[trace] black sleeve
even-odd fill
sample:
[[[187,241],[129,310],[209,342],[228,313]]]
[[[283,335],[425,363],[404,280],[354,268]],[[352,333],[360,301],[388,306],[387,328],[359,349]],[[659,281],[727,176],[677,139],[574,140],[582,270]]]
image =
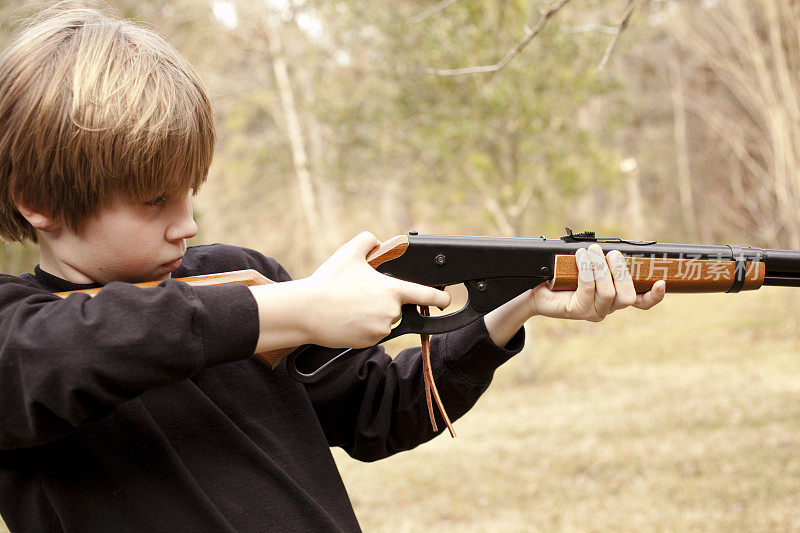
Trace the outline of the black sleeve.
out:
[[[422,371],[422,360],[419,348],[406,350],[393,359],[379,347],[363,351],[348,363],[317,383],[307,385],[307,389],[330,445],[342,447],[354,458],[365,461],[373,461],[416,446],[434,437],[428,413]],[[468,411],[490,384],[495,369],[521,350],[524,343],[524,329],[520,330],[504,348],[497,347],[490,338],[483,319],[449,334],[434,336],[431,341],[431,361],[436,384],[449,417],[454,421]],[[444,428],[444,423],[435,407],[438,428]]]
[[[330,445],[343,447],[352,457],[367,461],[376,460],[400,451],[412,448],[434,437],[428,415],[423,382],[420,348],[406,350],[393,359],[379,346],[366,350],[362,350],[347,363],[315,384],[310,384],[305,387]],[[460,330],[433,337],[431,343],[432,366],[438,390],[451,420],[455,420],[469,410],[490,384],[495,369],[521,350],[524,344],[524,330],[520,330],[504,348],[497,347],[490,338],[483,319]],[[276,261],[251,250],[244,250],[246,267],[254,268],[275,281],[287,281],[292,278]],[[203,266],[214,272],[218,265]],[[443,421],[438,417],[437,425],[442,429]]]
[[[20,283],[8,282],[0,284],[0,449],[35,446],[65,436],[76,427],[106,416],[119,404],[136,397],[144,391],[190,377],[204,368],[249,357],[253,354],[258,336],[258,316],[255,299],[244,285],[193,287],[169,279],[157,287],[145,289],[122,283],[109,283],[94,299],[80,293],[62,299],[43,290]]]
[[[419,445],[434,437],[428,414],[422,371],[421,349],[417,348],[403,351],[393,359],[379,346],[357,352],[350,361],[316,383],[305,385],[330,446],[340,446],[353,457],[365,461],[373,461]],[[431,359],[435,382],[449,417],[454,420],[466,413],[488,387],[497,368],[521,350],[525,341],[524,328],[520,330],[505,347],[499,348],[491,339],[482,319],[466,327],[431,339]],[[291,279],[283,268],[257,253],[253,253],[254,266],[277,282]],[[435,409],[439,429],[445,425]]]

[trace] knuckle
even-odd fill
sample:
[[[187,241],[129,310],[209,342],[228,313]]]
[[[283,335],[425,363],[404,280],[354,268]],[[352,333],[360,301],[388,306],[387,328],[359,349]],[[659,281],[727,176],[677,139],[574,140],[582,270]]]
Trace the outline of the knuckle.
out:
[[[367,331],[367,335],[372,343],[376,342],[381,339],[387,335],[391,332],[391,326],[385,323],[383,324],[376,324]]]

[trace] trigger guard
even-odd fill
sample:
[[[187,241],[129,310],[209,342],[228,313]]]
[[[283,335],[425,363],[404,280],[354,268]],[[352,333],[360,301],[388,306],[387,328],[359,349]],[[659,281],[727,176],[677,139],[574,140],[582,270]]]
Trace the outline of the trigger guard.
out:
[[[440,316],[422,316],[419,312],[416,304],[403,304],[402,309],[401,321],[390,333],[379,342],[381,343],[399,336],[412,333],[429,335],[449,332],[469,324],[482,317],[484,314],[476,311],[467,303],[463,308],[456,312]]]

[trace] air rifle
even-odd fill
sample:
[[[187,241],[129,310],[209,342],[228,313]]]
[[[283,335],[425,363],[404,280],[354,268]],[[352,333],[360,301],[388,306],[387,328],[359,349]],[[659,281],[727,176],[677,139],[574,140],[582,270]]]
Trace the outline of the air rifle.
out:
[[[427,335],[449,332],[465,326],[531,288],[546,282],[551,290],[576,290],[578,283],[578,270],[575,258],[576,250],[597,242],[605,253],[617,249],[624,255],[637,293],[647,292],[657,280],[665,280],[667,292],[697,293],[734,292],[757,289],[764,285],[800,287],[800,251],[767,249],[729,245],[724,246],[664,243],[597,237],[594,232],[574,233],[567,227],[567,235],[558,239],[433,235],[420,235],[415,232],[390,238],[370,252],[366,261],[379,272],[404,280],[439,288],[464,283],[469,299],[460,310],[441,316],[425,316],[413,303],[402,306],[402,319],[381,342],[409,333]],[[316,347],[312,350],[307,346],[259,354],[255,356],[273,368],[286,356],[289,373],[300,382],[317,381],[347,360],[353,352]],[[270,283],[268,279],[253,271],[236,272],[177,279],[192,284],[244,283],[248,285]],[[72,293],[58,293],[62,298]]]

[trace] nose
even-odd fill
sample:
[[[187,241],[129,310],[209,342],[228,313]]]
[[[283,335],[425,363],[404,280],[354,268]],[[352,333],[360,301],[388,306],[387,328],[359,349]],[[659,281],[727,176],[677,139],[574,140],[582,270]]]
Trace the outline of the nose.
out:
[[[198,233],[198,227],[194,220],[191,199],[191,195],[187,194],[186,196],[173,202],[173,211],[170,224],[167,228],[165,237],[169,242],[174,242],[193,237]]]

